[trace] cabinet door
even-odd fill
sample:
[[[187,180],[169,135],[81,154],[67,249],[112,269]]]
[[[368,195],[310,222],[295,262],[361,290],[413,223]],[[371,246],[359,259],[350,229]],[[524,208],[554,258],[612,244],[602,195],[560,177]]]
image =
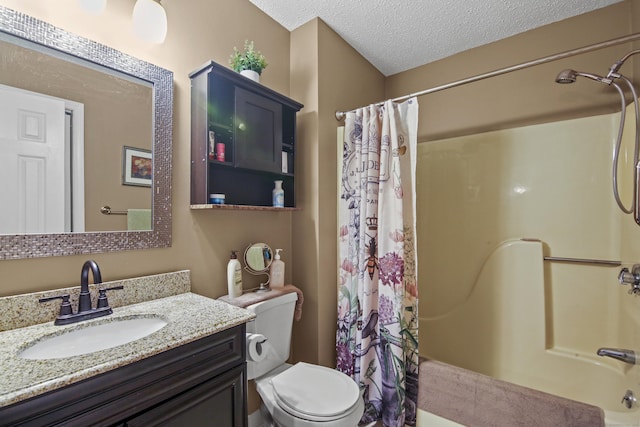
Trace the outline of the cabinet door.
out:
[[[236,106],[235,129],[235,167],[277,173],[282,173],[282,105],[279,103],[252,92],[236,87],[235,96]]]
[[[245,377],[244,364],[195,387],[125,422],[125,427],[146,427],[160,425],[164,427],[208,427],[212,426],[221,427],[245,427],[247,418],[245,413],[244,390]]]

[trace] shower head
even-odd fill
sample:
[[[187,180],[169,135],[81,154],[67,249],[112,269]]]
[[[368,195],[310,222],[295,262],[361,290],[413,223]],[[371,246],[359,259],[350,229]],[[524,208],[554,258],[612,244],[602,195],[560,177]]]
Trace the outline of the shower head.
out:
[[[611,86],[612,79],[603,77],[595,74],[583,72],[576,71],[571,69],[565,69],[560,72],[555,79],[556,83],[564,84],[575,83],[577,76],[585,77]]]
[[[560,72],[555,79],[556,83],[564,84],[568,84],[573,83],[576,81],[576,73],[574,70],[570,69],[565,69]]]

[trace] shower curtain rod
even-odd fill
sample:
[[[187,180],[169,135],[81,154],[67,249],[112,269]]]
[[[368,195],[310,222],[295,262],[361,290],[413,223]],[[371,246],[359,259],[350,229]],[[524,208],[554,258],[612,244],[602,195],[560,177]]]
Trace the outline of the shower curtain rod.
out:
[[[640,39],[640,33],[632,33],[632,34],[605,41],[555,54],[485,73],[473,76],[421,91],[391,99],[392,102],[400,101],[419,96],[425,95],[470,83],[519,70],[530,67],[589,52]],[[351,110],[347,111],[336,111],[335,116],[338,121],[343,120],[347,112],[351,112],[356,110]],[[383,105],[385,101],[374,104],[377,105]]]

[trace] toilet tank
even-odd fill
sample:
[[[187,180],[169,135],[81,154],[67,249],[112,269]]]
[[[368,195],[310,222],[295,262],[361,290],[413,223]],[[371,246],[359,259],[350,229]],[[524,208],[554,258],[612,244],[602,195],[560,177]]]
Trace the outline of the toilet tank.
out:
[[[259,362],[247,361],[247,379],[254,379],[285,363],[289,356],[294,309],[297,299],[297,293],[292,292],[248,306],[246,309],[255,313],[255,319],[247,324],[247,334],[263,334],[267,339],[264,346],[265,358]]]

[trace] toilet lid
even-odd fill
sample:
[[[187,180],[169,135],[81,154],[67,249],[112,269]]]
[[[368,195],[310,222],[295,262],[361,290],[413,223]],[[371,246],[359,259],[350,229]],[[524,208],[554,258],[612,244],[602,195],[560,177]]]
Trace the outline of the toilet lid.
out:
[[[358,386],[350,377],[336,370],[316,365],[300,362],[272,378],[271,380],[276,399],[283,408],[294,415],[301,414],[303,418],[332,418],[343,414],[353,408],[357,402],[360,395]]]

